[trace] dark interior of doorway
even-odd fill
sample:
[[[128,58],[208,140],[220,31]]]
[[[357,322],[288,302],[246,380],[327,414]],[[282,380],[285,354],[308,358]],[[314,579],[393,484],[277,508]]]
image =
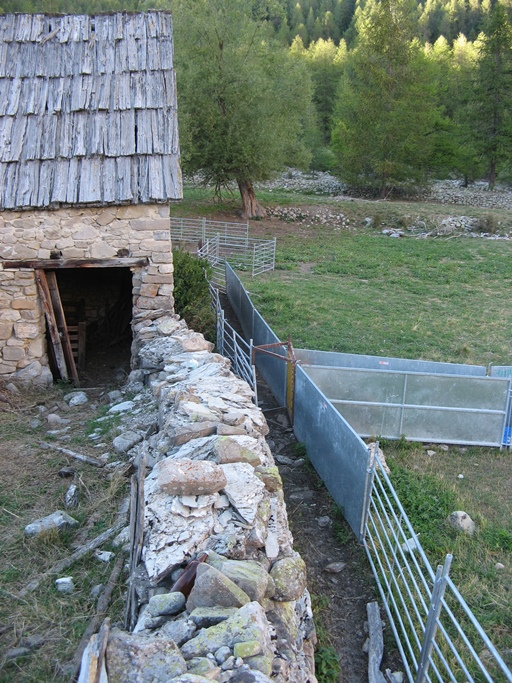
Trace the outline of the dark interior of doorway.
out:
[[[61,269],[57,271],[57,281],[67,324],[73,326],[85,322],[85,360],[84,367],[79,369],[80,385],[85,386],[101,386],[119,382],[125,380],[130,370],[132,334],[131,330],[132,308],[132,273],[129,268],[114,268],[79,268]]]

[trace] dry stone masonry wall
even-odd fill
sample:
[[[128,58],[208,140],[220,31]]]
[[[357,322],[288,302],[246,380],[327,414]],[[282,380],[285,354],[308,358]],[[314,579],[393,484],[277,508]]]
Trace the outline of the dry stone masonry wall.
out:
[[[6,211],[0,213],[0,376],[44,384],[51,384],[52,376],[48,366],[45,335],[45,320],[32,268],[4,269],[3,261],[36,260],[50,259],[52,251],[61,252],[61,259],[97,259],[148,258],[148,266],[133,268],[133,313],[145,312],[149,319],[160,316],[173,310],[173,271],[170,232],[169,206],[153,204],[97,208],[64,208],[51,211],[18,212]],[[135,335],[134,356],[138,347],[138,341]]]
[[[213,345],[171,315],[150,321],[140,312],[134,322],[142,341],[139,368],[131,373],[129,388],[137,393],[123,417],[125,429],[113,443],[120,455],[132,458],[140,466],[143,453],[146,463],[143,561],[135,573],[135,588],[140,611],[134,632],[112,629],[106,656],[109,683],[133,681],[158,683],[203,682],[263,683],[274,682],[315,683],[313,650],[315,635],[304,562],[293,547],[279,473],[265,439],[268,429],[262,411],[253,404],[251,388],[231,373],[228,360],[212,351]],[[192,590],[179,592],[174,585],[190,562],[200,558]]]

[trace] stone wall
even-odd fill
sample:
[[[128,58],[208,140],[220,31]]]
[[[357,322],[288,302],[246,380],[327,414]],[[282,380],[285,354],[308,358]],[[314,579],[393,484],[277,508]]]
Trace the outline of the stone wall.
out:
[[[109,683],[133,681],[140,683],[228,683],[316,683],[314,671],[314,646],[316,639],[309,594],[306,587],[306,566],[293,546],[279,472],[264,436],[269,432],[263,412],[253,403],[253,392],[247,384],[232,374],[229,361],[211,350],[213,345],[170,315],[149,323],[145,320],[145,340],[140,351],[140,368],[132,372],[127,388],[134,400],[110,408],[122,416],[121,433],[112,442],[120,458],[131,460],[140,471],[146,462],[143,560],[131,575],[138,615],[133,633],[117,627],[111,631],[106,654],[106,667]],[[190,586],[181,578],[197,557],[203,559]],[[88,670],[88,652],[81,667]]]
[[[173,310],[173,271],[170,232],[169,206],[165,205],[129,205],[118,207],[82,208],[64,208],[52,211],[16,212],[0,212],[0,377],[46,384],[52,381],[46,349],[45,319],[39,298],[33,269],[5,270],[2,261],[49,259],[53,249],[62,252],[62,259],[112,259],[122,257],[138,258],[147,257],[150,264],[146,267],[133,269],[133,301],[134,313],[145,312],[147,319],[156,318]],[[134,335],[134,358],[138,348],[138,338]]]

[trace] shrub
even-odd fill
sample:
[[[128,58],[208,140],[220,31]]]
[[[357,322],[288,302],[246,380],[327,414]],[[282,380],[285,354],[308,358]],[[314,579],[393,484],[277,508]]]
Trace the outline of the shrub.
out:
[[[199,258],[179,249],[174,249],[173,253],[174,273],[174,290],[175,312],[181,316],[192,329],[203,334],[209,341],[215,341],[216,330],[214,313],[211,307],[211,300],[208,283],[208,279],[211,274],[211,265],[204,259]]]

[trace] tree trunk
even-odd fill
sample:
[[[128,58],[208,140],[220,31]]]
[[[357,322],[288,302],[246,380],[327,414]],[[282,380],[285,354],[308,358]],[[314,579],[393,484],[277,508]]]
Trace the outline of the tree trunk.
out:
[[[494,155],[491,159],[490,164],[489,175],[488,188],[489,190],[493,190],[495,186],[496,180],[497,168],[497,164],[495,156]]]
[[[256,197],[251,181],[247,180],[237,180],[238,185],[242,201],[242,217],[249,219],[253,218],[263,218],[267,215],[265,209],[261,206]]]

